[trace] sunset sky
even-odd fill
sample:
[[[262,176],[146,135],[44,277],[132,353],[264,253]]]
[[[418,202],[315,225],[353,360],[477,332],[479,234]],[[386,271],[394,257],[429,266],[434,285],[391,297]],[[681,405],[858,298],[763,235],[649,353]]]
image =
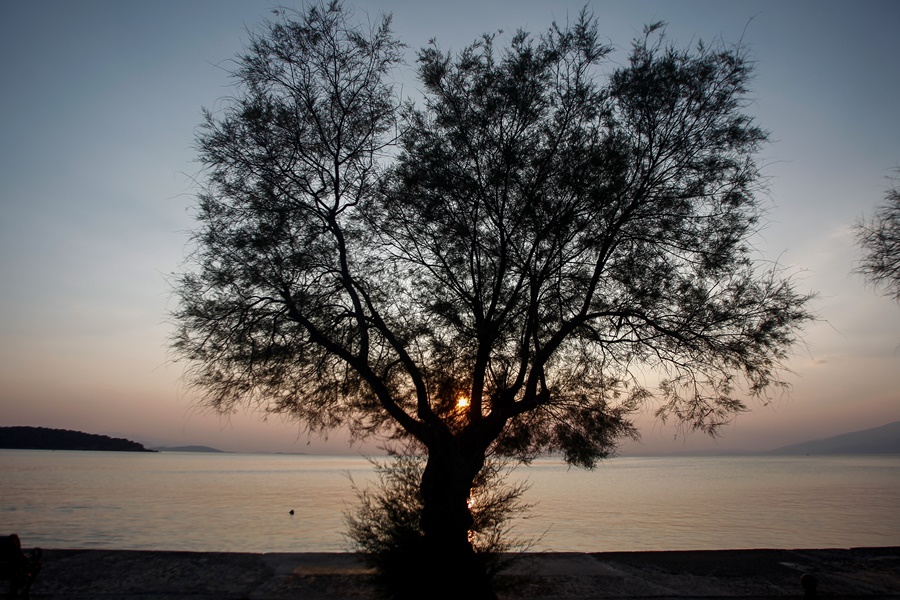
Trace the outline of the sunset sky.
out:
[[[203,106],[215,110],[229,93],[229,61],[277,4],[268,0],[166,0],[140,1],[4,0],[0,5],[0,297],[0,424],[56,427],[126,437],[151,445],[203,444],[234,451],[348,452],[339,432],[326,442],[300,435],[298,425],[244,411],[228,419],[200,412],[181,382],[182,365],[172,363],[167,347],[168,313],[175,307],[167,278],[178,270],[187,248],[198,166],[192,144]],[[900,1],[658,1],[588,1],[607,40],[617,48],[611,61],[625,63],[630,42],[648,22],[668,21],[667,37],[681,45],[717,38],[747,44],[758,65],[750,110],[774,141],[759,156],[770,184],[765,203],[770,221],[755,243],[764,255],[797,273],[799,288],[820,293],[812,307],[819,317],[790,361],[792,392],[739,418],[716,442],[697,434],[685,438],[646,415],[641,417],[642,445],[628,444],[625,453],[647,453],[704,449],[764,449],[900,421],[900,306],[880,296],[851,270],[859,259],[849,228],[881,202],[900,161]],[[585,1],[353,1],[358,19],[393,12],[395,33],[409,46],[407,65],[399,75],[407,92],[415,89],[414,52],[434,36],[442,48],[460,49],[484,32],[524,28],[538,34],[553,22],[575,18]]]

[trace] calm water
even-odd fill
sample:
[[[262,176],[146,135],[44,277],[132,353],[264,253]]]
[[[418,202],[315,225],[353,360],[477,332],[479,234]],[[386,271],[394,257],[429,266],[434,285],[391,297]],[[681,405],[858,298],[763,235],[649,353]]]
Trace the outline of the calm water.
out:
[[[347,551],[342,514],[356,502],[347,474],[361,484],[373,475],[367,460],[358,458],[306,456],[166,453],[154,454],[0,450],[0,532],[18,532],[26,545],[63,548],[99,548],[271,552]],[[538,504],[528,519],[516,522],[515,532],[524,537],[544,536],[533,550],[566,551],[601,551],[878,546],[900,545],[900,457],[858,457],[616,458],[589,472],[567,468],[560,462],[543,461],[515,473],[533,484],[525,499]]]

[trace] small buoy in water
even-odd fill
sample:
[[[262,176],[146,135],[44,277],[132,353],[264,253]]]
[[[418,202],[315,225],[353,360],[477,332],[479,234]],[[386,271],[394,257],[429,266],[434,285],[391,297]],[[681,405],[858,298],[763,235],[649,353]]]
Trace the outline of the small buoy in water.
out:
[[[295,513],[295,512],[292,508],[289,512],[289,514],[293,516]]]

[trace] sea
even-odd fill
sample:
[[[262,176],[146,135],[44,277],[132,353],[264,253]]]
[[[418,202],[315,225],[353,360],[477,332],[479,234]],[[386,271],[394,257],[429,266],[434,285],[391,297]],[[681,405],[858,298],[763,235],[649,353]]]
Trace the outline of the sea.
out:
[[[523,499],[534,508],[512,521],[512,534],[531,543],[530,551],[576,552],[900,546],[900,456],[740,456],[736,457],[623,457],[607,460],[591,471],[569,468],[560,460],[544,459],[514,470],[509,481],[527,480],[530,486]],[[135,453],[23,450],[0,450],[0,533],[18,533],[27,547],[237,552],[342,552],[354,549],[345,536],[345,516],[358,505],[357,490],[374,481],[373,465],[364,457],[211,453]]]

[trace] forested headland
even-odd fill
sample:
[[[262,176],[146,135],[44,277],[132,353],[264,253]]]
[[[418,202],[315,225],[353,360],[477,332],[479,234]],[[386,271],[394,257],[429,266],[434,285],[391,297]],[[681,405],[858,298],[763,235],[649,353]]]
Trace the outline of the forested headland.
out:
[[[107,451],[156,452],[146,448],[140,443],[121,438],[114,438],[104,435],[93,434],[70,430],[25,426],[14,426],[12,427],[0,427],[0,448],[7,449],[27,449]]]

